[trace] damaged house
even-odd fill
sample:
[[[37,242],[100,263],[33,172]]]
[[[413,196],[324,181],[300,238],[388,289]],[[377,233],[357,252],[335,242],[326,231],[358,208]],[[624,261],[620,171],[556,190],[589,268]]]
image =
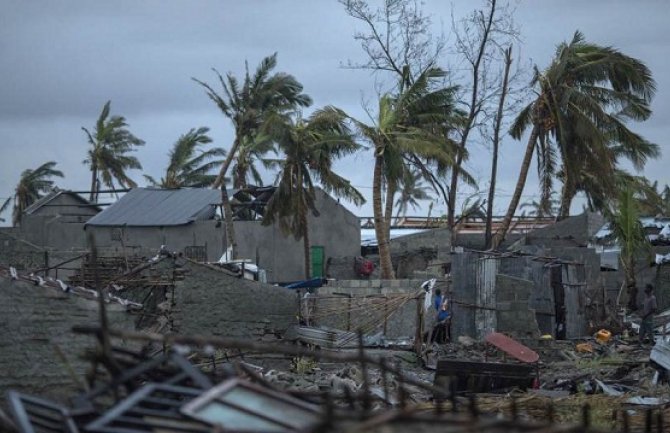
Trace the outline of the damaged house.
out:
[[[221,194],[219,190],[205,189],[164,189],[136,188],[125,194],[121,199],[87,222],[84,229],[94,236],[97,247],[120,256],[131,255],[146,256],[148,251],[155,251],[164,245],[171,251],[181,252],[187,257],[199,262],[217,262],[225,252],[226,241],[224,224],[221,218]],[[292,236],[282,233],[277,224],[266,226],[262,225],[264,208],[274,192],[274,186],[230,191],[237,245],[237,256],[250,262],[265,270],[267,281],[277,282],[298,280],[304,278],[303,243]],[[328,258],[358,255],[360,244],[360,233],[357,217],[338,202],[321,190],[317,190],[316,206],[319,216],[310,214],[308,222],[312,254],[312,274],[316,277],[325,277]]]
[[[601,275],[599,269],[600,257],[589,242],[604,222],[603,216],[591,213],[584,213],[526,233],[503,253],[468,251],[452,255],[452,295],[454,299],[455,317],[461,316],[462,320],[455,320],[456,332],[479,338],[494,330],[508,333],[521,338],[533,338],[546,333],[558,339],[579,337],[588,333],[590,328],[606,320],[606,298]]]
[[[656,217],[641,217],[640,221],[647,236],[651,248],[645,253],[640,254],[636,261],[635,268],[636,279],[638,288],[642,288],[647,284],[653,284],[660,309],[670,308],[670,217],[658,216]],[[620,254],[621,248],[613,237],[609,225],[603,223],[591,241],[592,246],[596,249],[601,259],[601,271],[607,296],[610,302],[615,303],[620,294],[625,283],[625,276],[620,264]],[[638,290],[638,304],[642,303],[644,295],[643,290]]]

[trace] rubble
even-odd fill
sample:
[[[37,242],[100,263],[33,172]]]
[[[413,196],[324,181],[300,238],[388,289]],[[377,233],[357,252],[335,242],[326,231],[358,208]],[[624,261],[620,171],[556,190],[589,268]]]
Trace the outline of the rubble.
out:
[[[455,333],[452,341],[440,345],[430,341],[432,280],[422,284],[407,281],[386,287],[383,279],[343,291],[334,286],[319,288],[321,293],[269,286],[213,266],[194,263],[181,257],[160,254],[147,262],[131,261],[114,272],[109,268],[99,290],[2,267],[0,275],[9,284],[27,284],[65,296],[100,301],[101,314],[112,307],[133,315],[158,316],[151,327],[119,328],[105,321],[72,328],[78,338],[94,336],[90,349],[62,357],[82,357],[91,364],[85,377],[79,365],[72,375],[78,389],[64,388],[59,399],[24,389],[12,389],[7,395],[8,417],[0,413],[0,430],[23,432],[98,432],[335,431],[442,431],[447,423],[451,431],[554,431],[571,428],[552,423],[570,423],[576,431],[651,430],[652,425],[663,432],[663,419],[670,404],[670,344],[666,337],[670,312],[661,313],[657,316],[655,345],[640,345],[634,335],[638,318],[629,314],[620,329],[590,325],[593,334],[557,339],[558,333],[539,333],[538,325],[545,326],[529,302],[534,285],[530,279],[501,277],[485,280],[497,284],[497,299],[481,298],[470,304],[454,299],[460,311],[487,307],[487,311],[467,316],[476,326],[469,335]],[[551,276],[544,267],[558,264],[543,257],[532,263],[540,275]],[[562,269],[577,272],[575,263],[561,263]],[[149,282],[163,287],[162,293],[144,286]],[[565,280],[579,288],[583,277]],[[165,266],[164,273],[154,273],[152,266]],[[88,269],[84,282],[97,279]],[[524,263],[516,255],[508,265]],[[487,267],[500,258],[484,258]],[[224,290],[212,290],[213,281]],[[448,286],[441,288],[452,297]],[[481,274],[489,278],[488,267]]]

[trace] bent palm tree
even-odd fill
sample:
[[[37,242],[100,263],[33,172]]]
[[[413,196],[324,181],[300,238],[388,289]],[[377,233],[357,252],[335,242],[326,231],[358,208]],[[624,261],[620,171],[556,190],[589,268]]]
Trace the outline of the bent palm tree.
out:
[[[423,177],[419,171],[415,168],[407,168],[403,176],[400,181],[400,194],[396,202],[397,213],[396,214],[396,219],[401,216],[405,217],[409,206],[410,206],[415,210],[420,207],[418,200],[431,200],[432,197],[429,192],[429,188],[424,185],[423,181]]]
[[[283,232],[293,234],[296,240],[302,239],[304,247],[305,276],[308,280],[311,276],[310,263],[310,246],[308,226],[308,212],[318,216],[318,212],[315,206],[316,195],[315,186],[317,181],[326,192],[351,201],[357,205],[365,203],[364,197],[348,181],[334,172],[332,167],[335,160],[357,151],[361,148],[355,141],[345,122],[346,116],[340,110],[329,106],[314,112],[306,121],[300,118],[294,120],[288,115],[274,115],[267,127],[271,135],[276,137],[278,148],[284,153],[285,158],[275,162],[280,170],[278,177],[279,182],[275,191],[267,206],[262,225],[269,225],[277,222]]]
[[[402,176],[405,168],[403,155],[407,155],[432,161],[444,167],[453,166],[458,149],[453,141],[446,139],[445,131],[450,128],[456,113],[454,98],[455,88],[451,87],[433,89],[437,81],[445,75],[440,69],[430,68],[423,73],[397,96],[386,94],[380,98],[377,118],[374,125],[369,125],[352,118],[364,139],[373,144],[375,160],[373,176],[373,209],[375,229],[380,257],[381,277],[385,279],[394,279],[388,239],[388,222],[391,217],[393,194],[389,194]],[[387,186],[386,213],[382,210],[382,185],[385,180]]]
[[[253,138],[258,132],[271,112],[285,113],[292,111],[299,107],[305,107],[311,105],[311,99],[302,92],[303,87],[293,76],[285,73],[272,73],[277,63],[277,53],[271,56],[264,58],[252,77],[247,67],[241,87],[237,78],[230,73],[224,78],[218,71],[214,70],[222,89],[222,93],[217,93],[208,83],[192,78],[195,82],[204,87],[207,95],[217,106],[224,116],[230,120],[234,128],[234,140],[226,158],[220,169],[219,173],[212,185],[213,188],[221,188],[227,239],[228,246],[232,248],[234,259],[236,252],[236,247],[233,223],[233,215],[224,180],[232,161],[238,154],[238,149],[242,143]]]
[[[649,104],[655,90],[655,85],[649,70],[643,63],[612,48],[587,43],[580,32],[576,32],[571,42],[559,45],[554,60],[544,72],[536,70],[531,84],[538,87],[537,97],[519,113],[511,129],[511,135],[518,140],[529,128],[530,133],[516,188],[501,227],[494,237],[493,248],[497,247],[505,237],[523,191],[534,150],[538,149],[538,167],[543,198],[548,200],[556,170],[557,158],[561,157],[563,188],[559,218],[567,215],[581,175],[588,170],[595,174],[605,190],[612,192],[616,189],[610,183],[620,158],[628,158],[638,169],[645,164],[647,158],[658,156],[658,147],[627,128],[626,120],[643,121],[651,115]]]
[[[82,162],[90,167],[91,173],[91,184],[89,201],[97,203],[101,183],[114,190],[114,181],[118,182],[121,187],[137,187],[136,183],[125,172],[130,169],[141,169],[142,167],[137,157],[127,155],[137,147],[144,145],[144,141],[136,137],[128,131],[125,118],[121,116],[110,116],[110,109],[111,101],[107,101],[103,108],[92,133],[87,128],[81,127],[87,136],[90,147],[88,151],[88,157]]]
[[[170,162],[166,170],[165,176],[158,181],[148,175],[144,176],[152,186],[163,188],[177,188],[186,187],[199,188],[211,185],[217,175],[209,173],[222,164],[223,160],[214,158],[226,156],[226,151],[221,148],[216,148],[200,151],[201,146],[213,142],[207,134],[210,128],[200,127],[183,134],[174,144],[169,154]]]
[[[265,134],[260,133],[252,137],[248,137],[243,140],[238,149],[237,157],[232,168],[233,176],[233,188],[240,189],[248,187],[248,182],[251,181],[258,185],[263,185],[262,177],[256,165],[259,160],[265,168],[270,168],[272,161],[264,157],[270,152],[276,153],[275,145],[271,137]]]
[[[24,170],[21,174],[19,182],[16,187],[14,195],[6,200],[0,208],[0,214],[5,211],[13,200],[13,206],[12,221],[14,226],[18,225],[24,210],[41,197],[43,193],[50,192],[54,186],[54,181],[50,179],[53,177],[64,177],[63,173],[55,168],[57,162],[51,161],[41,165],[37,168]]]

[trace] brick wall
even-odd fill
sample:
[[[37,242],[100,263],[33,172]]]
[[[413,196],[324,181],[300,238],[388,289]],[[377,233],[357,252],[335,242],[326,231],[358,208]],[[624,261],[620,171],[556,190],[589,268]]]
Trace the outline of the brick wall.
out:
[[[90,364],[78,358],[88,348],[94,348],[96,343],[93,337],[74,334],[70,329],[75,325],[98,325],[98,313],[97,302],[47,287],[41,287],[18,281],[13,281],[0,277],[0,395],[4,396],[10,388],[26,393],[42,395],[62,402],[65,396],[73,394],[77,388],[66,364],[57,354],[57,346],[64,353],[67,362],[81,381]],[[125,311],[125,307],[117,304],[108,304],[108,314],[110,325],[118,329],[133,329],[135,316]]]
[[[175,330],[179,334],[247,338],[258,338],[283,334],[291,325],[297,324],[298,308],[298,296],[297,291],[230,276],[212,267],[189,262],[185,266],[188,276],[182,281],[177,283],[175,290],[175,303],[172,313]]]
[[[534,310],[530,308],[530,301],[531,295],[534,289],[534,282],[502,274],[496,274],[496,305],[497,331],[519,338],[535,338],[539,336],[539,331]]]

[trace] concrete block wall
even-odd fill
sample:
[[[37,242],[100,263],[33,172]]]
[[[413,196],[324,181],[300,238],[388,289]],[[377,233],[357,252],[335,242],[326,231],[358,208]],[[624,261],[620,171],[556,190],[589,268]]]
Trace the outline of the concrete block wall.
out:
[[[96,246],[102,250],[120,255],[125,252],[130,255],[139,255],[146,250],[155,252],[159,251],[162,245],[166,246],[168,250],[182,253],[187,246],[201,246],[206,247],[207,261],[217,261],[224,252],[225,236],[223,226],[214,220],[205,220],[203,221],[195,221],[190,224],[181,226],[153,227],[127,227],[123,228],[103,226],[86,226],[86,233],[92,233],[95,238]],[[115,237],[120,234],[123,238],[123,242]]]
[[[535,338],[539,336],[539,331],[534,310],[530,308],[530,299],[534,289],[534,282],[502,274],[496,274],[496,285],[497,331],[514,336],[518,338]]]
[[[90,364],[78,358],[89,348],[95,348],[96,342],[94,337],[71,333],[73,325],[97,325],[99,321],[98,305],[95,301],[47,287],[40,287],[28,283],[0,278],[0,395],[4,396],[9,389],[42,396],[65,403],[65,398],[78,390],[77,384],[70,374],[68,364],[82,383]],[[107,304],[107,312],[110,326],[116,329],[134,329],[135,316],[129,313],[120,304]],[[67,361],[62,360],[57,353],[58,347],[64,355]]]
[[[396,307],[394,299],[404,295],[410,296],[418,292],[424,280],[347,280],[333,282],[316,290],[317,299],[315,307],[315,314],[319,317],[316,324],[346,330],[349,323],[351,330],[355,330],[359,324],[369,327],[376,325],[374,329],[367,333],[372,334],[384,331],[384,302],[388,303],[386,313],[392,313],[386,321],[386,338],[395,338],[414,337],[416,330],[417,301],[412,299]],[[349,294],[353,296],[352,302],[346,296],[342,296],[341,301],[333,300],[325,301],[322,305],[330,310],[334,308],[342,311],[340,313],[326,316],[320,316],[318,296],[323,296],[331,298],[335,294]],[[347,314],[346,310],[351,304],[352,310],[350,318]],[[366,296],[372,298],[366,302],[359,299]]]
[[[243,338],[261,338],[265,336],[271,338],[284,334],[289,327],[298,323],[299,300],[297,291],[230,276],[210,266],[188,262],[185,266],[187,274],[184,280],[176,284],[174,306],[172,312],[175,332],[188,335],[219,336]]]
[[[448,260],[451,248],[451,231],[446,228],[441,228],[399,237],[391,240],[390,245],[391,254],[394,255],[421,249],[430,249],[436,251],[440,260]]]
[[[354,268],[356,256],[345,256],[341,257],[328,257],[325,268],[326,277],[341,280],[352,280],[358,278],[358,276]]]

